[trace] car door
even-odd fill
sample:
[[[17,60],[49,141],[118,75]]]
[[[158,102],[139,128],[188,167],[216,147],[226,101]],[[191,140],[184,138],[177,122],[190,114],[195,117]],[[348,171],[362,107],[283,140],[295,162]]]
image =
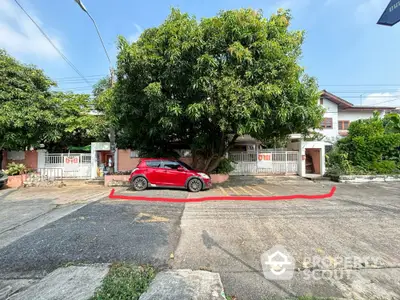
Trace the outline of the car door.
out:
[[[161,167],[161,161],[159,160],[150,160],[145,162],[146,165],[145,174],[150,184],[161,185],[162,185],[162,180],[163,170]]]
[[[186,169],[185,169],[176,161],[163,161],[162,164],[162,168],[164,171],[162,176],[163,180],[163,181],[162,185],[169,186],[171,186],[184,187],[188,176]],[[179,172],[178,170],[179,166],[180,168]]]

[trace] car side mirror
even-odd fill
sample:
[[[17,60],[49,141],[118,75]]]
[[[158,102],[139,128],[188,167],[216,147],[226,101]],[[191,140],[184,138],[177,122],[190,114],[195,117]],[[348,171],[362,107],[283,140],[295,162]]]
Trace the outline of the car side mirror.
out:
[[[179,166],[177,169],[177,171],[183,172],[185,169],[183,167]]]

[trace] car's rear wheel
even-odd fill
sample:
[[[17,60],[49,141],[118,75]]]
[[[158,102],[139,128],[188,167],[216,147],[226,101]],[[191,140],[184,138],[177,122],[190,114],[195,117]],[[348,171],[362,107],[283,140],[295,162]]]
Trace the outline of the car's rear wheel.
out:
[[[140,191],[145,190],[148,186],[148,182],[146,178],[139,176],[140,177],[136,177],[132,182],[133,187],[136,191]]]
[[[202,182],[201,180],[197,178],[192,178],[188,183],[188,190],[191,192],[198,192],[202,190]]]

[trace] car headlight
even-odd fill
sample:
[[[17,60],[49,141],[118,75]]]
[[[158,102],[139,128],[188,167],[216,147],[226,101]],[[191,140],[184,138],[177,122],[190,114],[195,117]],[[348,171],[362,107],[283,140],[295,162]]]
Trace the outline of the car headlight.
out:
[[[203,173],[198,173],[201,177],[206,179],[210,179],[210,178],[207,174]]]

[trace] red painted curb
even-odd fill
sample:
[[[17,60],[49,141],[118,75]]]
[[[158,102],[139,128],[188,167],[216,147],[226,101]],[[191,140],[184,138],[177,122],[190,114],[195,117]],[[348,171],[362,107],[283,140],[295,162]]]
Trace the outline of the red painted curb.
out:
[[[214,196],[195,198],[189,199],[171,198],[157,197],[135,196],[115,195],[115,189],[112,189],[109,195],[109,199],[131,200],[138,201],[148,201],[171,202],[192,202],[215,201],[221,201],[225,200],[230,201],[234,200],[245,201],[265,201],[288,200],[300,199],[315,200],[329,198],[333,196],[337,188],[334,186],[329,193],[325,194],[310,195],[300,194],[293,195],[275,196]]]

